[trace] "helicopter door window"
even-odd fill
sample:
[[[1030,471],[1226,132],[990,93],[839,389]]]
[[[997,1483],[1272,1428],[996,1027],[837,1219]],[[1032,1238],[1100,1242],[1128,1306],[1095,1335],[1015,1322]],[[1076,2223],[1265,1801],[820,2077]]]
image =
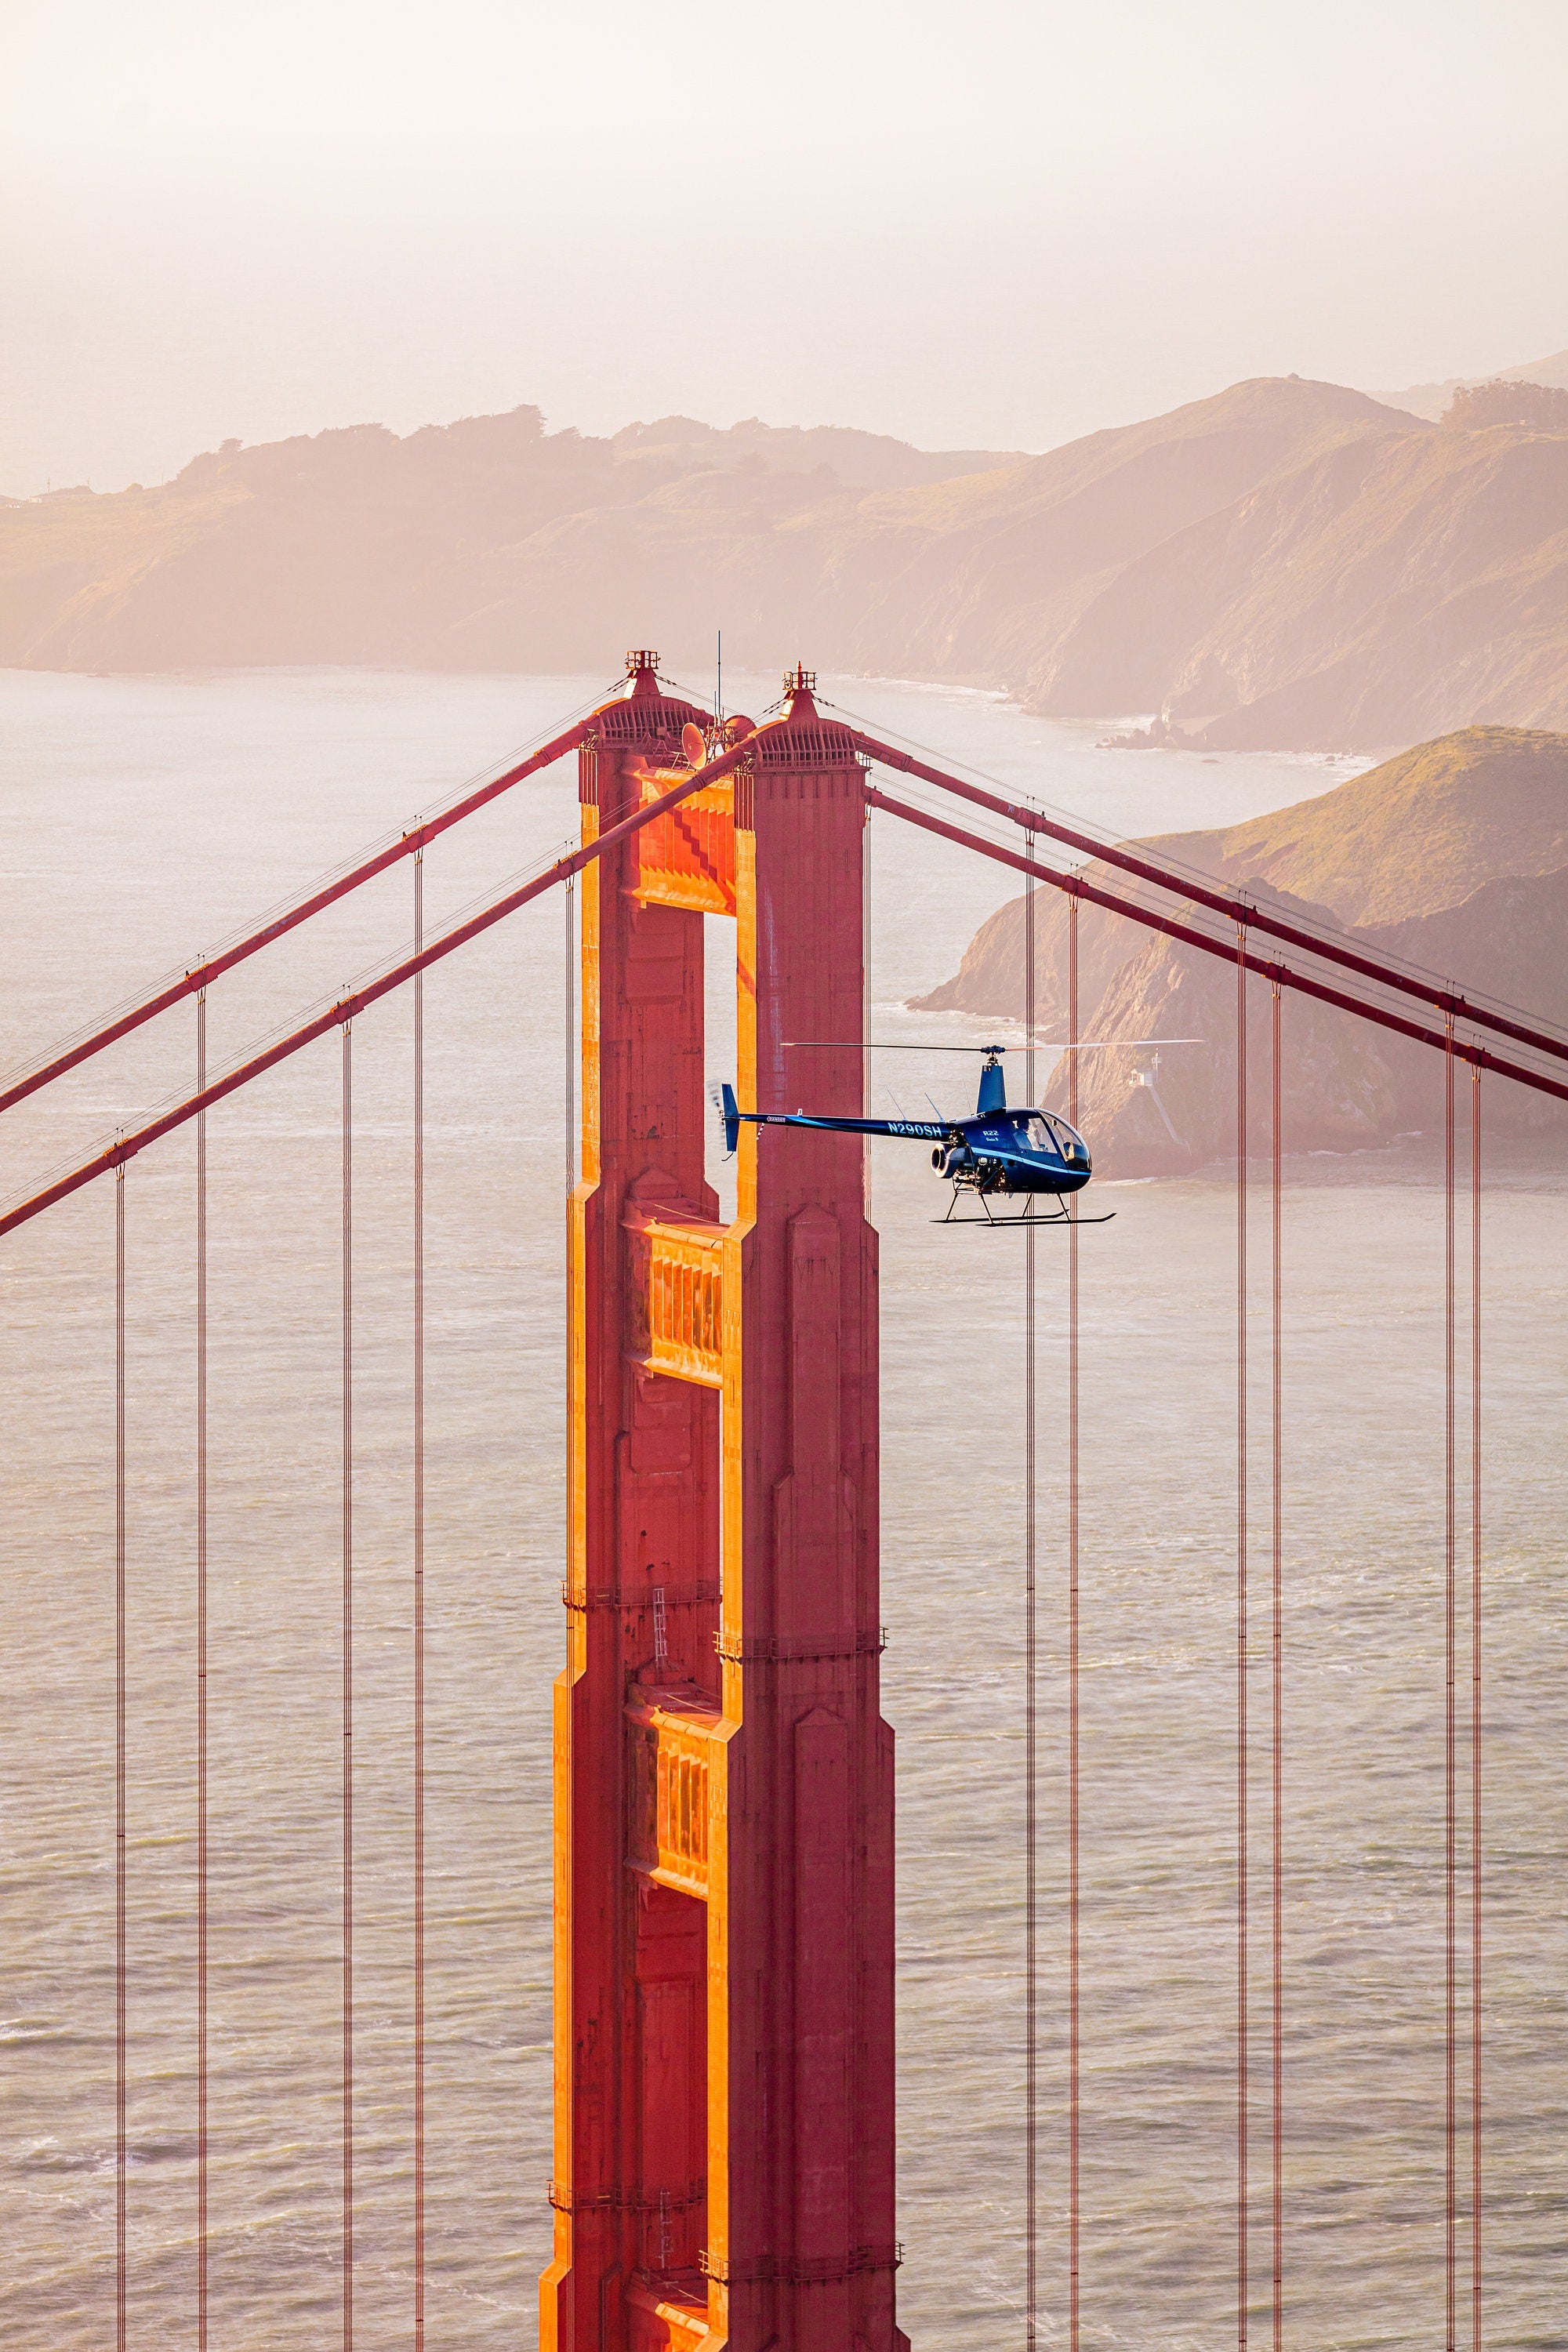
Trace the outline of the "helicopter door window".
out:
[[[1026,1132],[1028,1143],[1033,1150],[1042,1152],[1060,1154],[1062,1150],[1061,1139],[1055,1128],[1055,1123],[1043,1115],[1036,1115],[1028,1120]]]

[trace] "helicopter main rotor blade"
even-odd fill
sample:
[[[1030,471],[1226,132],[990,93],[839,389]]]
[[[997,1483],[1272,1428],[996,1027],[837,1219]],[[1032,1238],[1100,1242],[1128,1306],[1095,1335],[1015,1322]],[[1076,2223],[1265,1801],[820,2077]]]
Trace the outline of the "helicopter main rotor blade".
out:
[[[860,1052],[868,1050],[979,1052],[984,1053],[1005,1051],[999,1047],[960,1045],[946,1044],[925,1045],[911,1044],[872,1041],[785,1041],[785,1049],[840,1050]]]
[[[881,1041],[785,1041],[785,1050],[804,1049],[808,1050],[948,1052],[1003,1055],[1008,1051],[1080,1051],[1126,1046],[1202,1045],[1210,1041],[1197,1037],[1151,1038],[1145,1037],[1079,1041],[1039,1040],[1016,1041],[1011,1047],[1003,1045],[979,1045]]]

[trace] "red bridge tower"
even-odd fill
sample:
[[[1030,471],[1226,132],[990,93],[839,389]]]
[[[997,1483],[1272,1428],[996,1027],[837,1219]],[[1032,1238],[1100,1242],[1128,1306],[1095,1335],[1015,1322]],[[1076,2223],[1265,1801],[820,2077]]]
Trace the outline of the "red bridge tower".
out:
[[[783,717],[758,729],[731,720],[750,761],[584,871],[583,906],[583,1175],[571,1209],[569,1663],[556,1687],[555,2256],[541,2284],[545,2352],[908,2352],[894,2318],[893,1738],[879,1710],[877,1248],[866,1218],[862,1139],[801,1130],[742,1130],[737,1222],[722,1227],[704,1174],[703,914],[738,921],[738,1097],[748,1107],[860,1111],[860,1056],[785,1054],[786,1040],[862,1037],[864,782],[847,731],[817,715],[805,673],[795,673]],[[603,708],[579,772],[585,839],[691,772],[680,736],[706,715],[659,690],[652,655],[633,656],[630,695]]]

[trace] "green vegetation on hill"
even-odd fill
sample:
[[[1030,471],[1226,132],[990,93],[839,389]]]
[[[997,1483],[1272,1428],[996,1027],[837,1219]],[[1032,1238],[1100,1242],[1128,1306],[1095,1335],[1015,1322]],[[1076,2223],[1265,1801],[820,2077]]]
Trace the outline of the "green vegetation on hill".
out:
[[[1479,429],[1489,425],[1521,424],[1553,432],[1568,431],[1568,389],[1527,382],[1499,379],[1482,384],[1458,387],[1441,421],[1447,425],[1461,429]]]
[[[1482,884],[1507,876],[1539,875],[1568,865],[1568,737],[1558,733],[1476,726],[1420,744],[1319,797],[1221,831],[1156,837],[1151,850],[1237,884],[1251,877],[1327,907],[1343,922],[1359,926],[1393,923],[1455,905]]]
[[[1425,418],[1438,419],[1450,405],[1455,394],[1496,382],[1526,383],[1555,388],[1568,388],[1568,351],[1561,351],[1542,360],[1511,366],[1497,377],[1468,379],[1452,379],[1405,387],[1400,390],[1373,392],[1372,397]]]

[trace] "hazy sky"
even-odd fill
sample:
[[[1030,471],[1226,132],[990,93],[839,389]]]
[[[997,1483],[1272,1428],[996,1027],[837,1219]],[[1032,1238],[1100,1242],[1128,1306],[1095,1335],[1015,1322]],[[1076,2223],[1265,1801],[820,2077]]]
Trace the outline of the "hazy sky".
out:
[[[667,413],[873,425],[931,446],[1040,446],[1259,374],[1293,372],[1377,387],[1491,370],[1568,345],[1568,0],[821,0],[749,9],[742,0],[4,0],[0,17],[0,490],[162,479],[198,448],[374,418],[398,428],[537,401],[552,424],[598,431]]]

